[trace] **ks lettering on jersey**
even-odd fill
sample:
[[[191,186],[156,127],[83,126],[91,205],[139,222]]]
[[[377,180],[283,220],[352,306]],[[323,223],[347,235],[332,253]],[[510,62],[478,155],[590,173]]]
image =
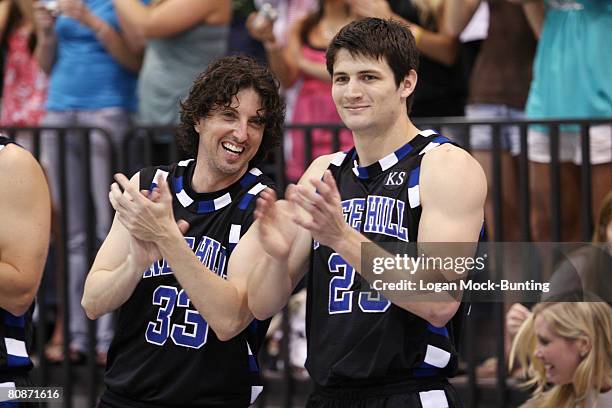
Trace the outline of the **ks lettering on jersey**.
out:
[[[404,184],[406,176],[406,172],[402,171],[396,172],[398,171],[393,171],[389,173],[385,182],[385,186],[400,186]]]

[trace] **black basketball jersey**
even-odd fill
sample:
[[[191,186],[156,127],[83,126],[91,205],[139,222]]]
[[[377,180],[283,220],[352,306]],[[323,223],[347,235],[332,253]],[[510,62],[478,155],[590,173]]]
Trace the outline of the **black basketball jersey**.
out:
[[[453,346],[452,324],[438,329],[423,319],[393,304],[381,295],[376,296],[367,292],[370,286],[342,257],[330,248],[313,242],[311,271],[308,277],[307,321],[308,355],[306,367],[316,383],[322,386],[339,387],[373,386],[402,382],[422,377],[447,377],[453,375],[457,366],[457,354]],[[404,146],[370,166],[359,167],[355,148],[346,153],[337,153],[329,167],[337,183],[341,196],[343,213],[347,222],[373,242],[416,242],[421,212],[419,193],[420,164],[424,153],[450,140],[431,131],[423,131]]]
[[[15,144],[11,140],[4,136],[0,134],[0,150],[2,150],[6,145],[11,144]]]
[[[254,320],[248,328],[229,341],[221,342],[192,304],[165,261],[161,260],[147,269],[132,295],[119,311],[116,333],[109,350],[105,382],[108,388],[102,398],[103,403],[110,406],[128,407],[248,407],[262,390],[256,356],[270,322]],[[214,193],[196,193],[190,185],[195,165],[195,160],[186,160],[170,167],[148,168],[140,172],[140,189],[152,189],[159,174],[167,177],[173,196],[174,219],[184,219],[191,225],[184,237],[202,263],[215,273],[225,278],[229,256],[240,238],[253,223],[253,211],[257,194],[273,183],[256,168],[252,168],[237,182],[225,189]]]
[[[14,386],[13,380],[16,376],[26,374],[32,367],[32,363],[29,357],[28,349],[30,349],[32,330],[32,314],[34,307],[34,303],[27,312],[20,316],[15,316],[0,307],[0,386]],[[0,160],[2,160],[2,156],[1,152],[11,141],[5,137],[0,136]]]

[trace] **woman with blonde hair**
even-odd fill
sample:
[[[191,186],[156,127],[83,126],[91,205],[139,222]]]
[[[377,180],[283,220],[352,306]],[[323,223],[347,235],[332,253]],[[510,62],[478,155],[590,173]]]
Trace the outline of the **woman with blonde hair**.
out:
[[[510,355],[511,367],[517,361],[529,378],[524,385],[536,387],[531,399],[524,404],[521,408],[575,408],[600,408],[612,406],[612,308],[605,302],[549,302],[536,304],[532,313],[522,325],[514,341]]]

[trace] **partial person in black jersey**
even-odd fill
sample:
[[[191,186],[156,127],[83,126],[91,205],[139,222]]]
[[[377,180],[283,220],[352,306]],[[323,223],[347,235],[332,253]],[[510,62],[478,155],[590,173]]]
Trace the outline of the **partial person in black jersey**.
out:
[[[51,212],[49,190],[42,168],[29,152],[0,135],[0,385],[1,389],[32,386],[28,374],[33,365],[29,356],[32,332],[32,315],[34,308],[34,299],[40,283],[49,245]],[[9,401],[0,395],[0,407],[34,407],[38,404]]]
[[[466,243],[454,255],[473,256],[482,228],[486,181],[482,169],[468,153],[433,131],[416,129],[408,115],[417,79],[418,54],[413,36],[406,26],[392,20],[368,18],[348,24],[334,37],[327,52],[327,68],[332,77],[332,96],[344,124],[352,131],[355,149],[317,158],[296,186],[288,186],[285,200],[277,200],[274,192],[268,189],[260,194],[255,213],[257,220],[237,247],[234,258],[249,260],[248,304],[255,317],[263,320],[281,309],[295,286],[307,272],[308,295],[306,316],[308,345],[306,368],[315,382],[315,390],[308,401],[308,407],[458,407],[462,404],[447,380],[457,369],[456,345],[458,321],[454,317],[461,306],[459,294],[443,292],[433,299],[427,294],[413,295],[406,291],[371,293],[366,271],[362,269],[362,243],[406,243],[457,242]],[[411,277],[412,281],[426,281],[432,271],[389,269],[384,276]],[[433,271],[446,279],[457,281],[461,272],[456,270]],[[377,245],[371,245],[380,256],[391,256]]]
[[[278,82],[269,71],[248,57],[226,57],[213,62],[195,82],[182,106],[178,142],[194,157],[172,165],[143,169],[129,180],[119,173],[108,196],[116,213],[112,228],[98,254],[87,279],[82,303],[89,317],[93,318],[119,308],[117,330],[109,351],[105,377],[106,390],[101,399],[100,407],[248,407],[262,390],[256,356],[270,321],[256,321],[248,309],[246,298],[248,268],[228,272],[227,266],[233,259],[232,252],[241,237],[251,226],[257,194],[273,184],[256,166],[281,139],[285,105],[278,95]]]

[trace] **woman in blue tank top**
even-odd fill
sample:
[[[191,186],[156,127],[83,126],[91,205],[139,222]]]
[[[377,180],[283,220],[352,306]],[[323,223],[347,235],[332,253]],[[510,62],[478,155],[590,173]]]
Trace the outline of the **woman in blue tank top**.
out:
[[[135,53],[128,48],[126,38],[119,26],[112,2],[108,0],[62,0],[58,2],[37,3],[35,10],[37,25],[37,46],[35,53],[40,65],[50,78],[46,108],[47,112],[42,121],[44,127],[75,127],[102,128],[106,132],[92,131],[87,135],[82,132],[67,130],[65,139],[66,201],[60,202],[59,190],[61,173],[59,167],[61,151],[57,132],[47,131],[42,133],[43,148],[41,158],[47,169],[54,201],[67,218],[67,238],[68,246],[67,271],[70,300],[68,307],[70,313],[71,353],[74,358],[87,349],[87,320],[80,303],[86,272],[89,266],[86,247],[87,209],[91,192],[95,209],[97,240],[103,240],[110,226],[111,218],[106,198],[111,174],[111,160],[114,151],[110,143],[119,147],[130,123],[130,116],[136,108],[136,77],[141,61],[141,53]],[[97,347],[99,362],[103,362],[112,337],[111,315],[98,322]],[[86,150],[85,139],[89,137],[91,180],[85,180]]]

